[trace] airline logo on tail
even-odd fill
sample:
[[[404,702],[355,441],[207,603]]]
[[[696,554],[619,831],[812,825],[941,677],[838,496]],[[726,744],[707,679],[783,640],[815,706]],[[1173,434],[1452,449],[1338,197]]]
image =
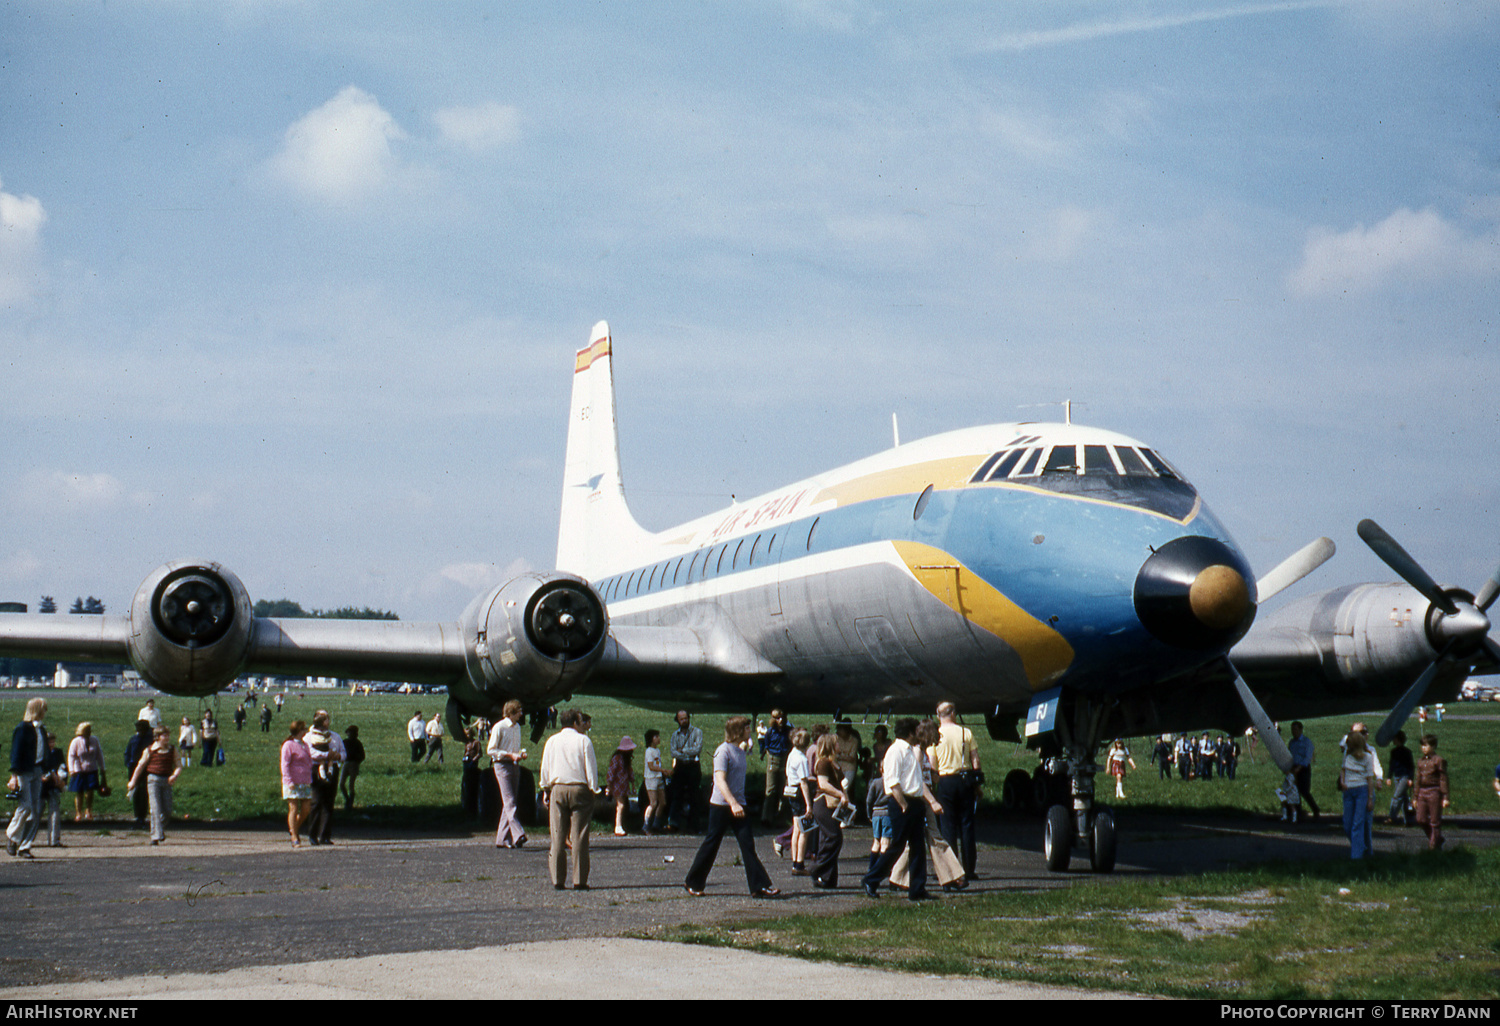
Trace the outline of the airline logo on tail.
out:
[[[596,360],[610,355],[610,338],[607,334],[595,340],[587,347],[577,352],[575,367],[575,374],[588,370]]]

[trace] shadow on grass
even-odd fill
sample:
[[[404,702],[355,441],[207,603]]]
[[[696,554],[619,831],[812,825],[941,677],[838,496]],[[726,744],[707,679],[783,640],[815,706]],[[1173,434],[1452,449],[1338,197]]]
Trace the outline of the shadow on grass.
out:
[[[1274,861],[1240,871],[1235,876],[1248,875],[1262,882],[1288,884],[1314,882],[1345,884],[1352,882],[1391,885],[1466,877],[1476,872],[1481,862],[1492,863],[1497,859],[1491,854],[1464,847],[1441,852],[1426,851],[1415,853],[1382,853],[1363,860],[1348,859],[1321,861],[1302,860]]]

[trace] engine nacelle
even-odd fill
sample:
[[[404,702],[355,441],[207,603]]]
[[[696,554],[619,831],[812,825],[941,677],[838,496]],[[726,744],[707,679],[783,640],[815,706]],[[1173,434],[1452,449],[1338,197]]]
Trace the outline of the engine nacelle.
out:
[[[1263,614],[1244,646],[1247,663],[1253,664],[1258,652],[1256,635],[1262,634],[1274,645],[1278,628],[1286,628],[1307,639],[1317,652],[1331,693],[1350,695],[1363,693],[1381,697],[1401,693],[1436,656],[1438,649],[1431,636],[1432,609],[1429,602],[1415,589],[1405,584],[1361,584],[1338,588],[1294,601],[1272,614]],[[1241,649],[1235,649],[1236,662],[1241,660]]]
[[[154,570],[139,587],[131,604],[129,650],[132,664],[148,683],[167,693],[185,697],[203,697],[214,694],[234,680],[245,661],[253,632],[253,611],[247,591],[236,576],[217,564],[174,561]]]
[[[578,688],[603,655],[608,634],[608,618],[603,601],[586,581],[573,575],[559,572],[550,574],[530,573],[512,580],[474,601],[462,616],[469,684],[495,707],[514,697],[531,709],[547,705]],[[472,697],[464,705],[475,706]]]

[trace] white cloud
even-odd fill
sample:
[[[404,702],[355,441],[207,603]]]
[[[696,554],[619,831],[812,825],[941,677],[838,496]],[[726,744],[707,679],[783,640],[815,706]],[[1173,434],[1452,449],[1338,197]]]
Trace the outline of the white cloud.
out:
[[[1289,286],[1296,292],[1306,295],[1367,291],[1397,278],[1430,280],[1453,277],[1494,276],[1500,273],[1500,232],[1471,236],[1430,209],[1415,212],[1403,207],[1370,229],[1361,224],[1341,234],[1322,227],[1311,230],[1305,243],[1302,264],[1290,275]]]
[[[1062,263],[1074,256],[1090,233],[1094,223],[1094,217],[1087,211],[1073,205],[1065,205],[1051,212],[1043,223],[1038,226],[1038,231],[1031,241],[1030,250],[1033,257],[1046,263]]]
[[[0,304],[18,302],[32,294],[40,278],[40,270],[36,262],[41,227],[46,220],[47,215],[40,201],[31,195],[17,196],[0,190]]]
[[[520,116],[517,108],[492,101],[475,106],[442,108],[434,114],[434,119],[444,140],[475,150],[493,149],[516,141],[520,134]]]
[[[143,491],[130,492],[118,478],[108,473],[83,474],[60,470],[34,470],[24,474],[16,481],[11,497],[16,506],[26,510],[65,511],[71,514],[108,512],[128,507],[145,508],[151,505],[153,496]]]
[[[398,170],[398,160],[390,144],[406,137],[391,115],[368,93],[352,85],[343,89],[337,96],[294,123],[285,134],[281,150],[269,161],[269,169],[274,178],[308,198],[338,204],[357,202],[381,190]]]
[[[1312,8],[1332,6],[1330,0],[1290,0],[1290,2],[1249,4],[1157,16],[1130,16],[1072,25],[1061,28],[1006,33],[980,42],[976,49],[992,52],[1023,52],[1039,48],[1089,42],[1099,39],[1167,30],[1200,24],[1238,18],[1290,12]]]
[[[502,568],[499,564],[478,562],[450,564],[445,566],[438,572],[443,579],[460,585],[476,593],[487,590],[527,572],[530,568],[525,561],[517,559]]]

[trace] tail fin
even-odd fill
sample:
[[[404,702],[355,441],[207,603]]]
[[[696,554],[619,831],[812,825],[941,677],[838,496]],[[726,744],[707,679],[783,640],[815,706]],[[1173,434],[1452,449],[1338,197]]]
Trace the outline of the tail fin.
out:
[[[607,322],[601,321],[592,329],[589,346],[577,352],[570,413],[556,565],[557,569],[577,573],[586,578],[599,576],[606,568],[606,559],[647,545],[652,537],[633,519],[626,502],[620,469],[610,337]]]

